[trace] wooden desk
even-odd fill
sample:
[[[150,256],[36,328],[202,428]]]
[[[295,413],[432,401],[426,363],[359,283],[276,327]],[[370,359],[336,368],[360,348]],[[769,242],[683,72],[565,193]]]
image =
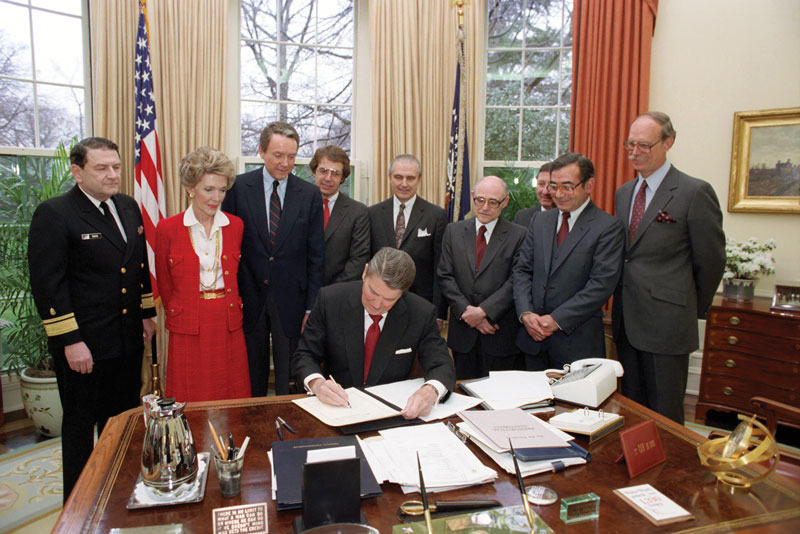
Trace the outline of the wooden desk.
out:
[[[700,436],[615,393],[603,406],[604,410],[625,415],[627,428],[649,417],[656,420],[668,461],[630,481],[624,465],[614,463],[621,451],[617,433],[588,446],[592,454],[592,461],[583,466],[570,467],[560,473],[531,476],[526,479],[527,484],[547,484],[563,498],[592,491],[601,496],[601,516],[596,520],[567,526],[559,518],[559,504],[532,507],[556,532],[572,533],[675,532],[781,532],[800,531],[800,487],[778,476],[758,485],[749,495],[730,495],[719,489],[713,476],[701,468],[695,446],[703,440]],[[210,418],[220,432],[233,431],[237,437],[251,435],[244,468],[241,494],[233,498],[222,498],[215,469],[210,468],[204,501],[200,503],[129,511],[125,508],[138,474],[144,430],[141,410],[130,410],[110,420],[63,511],[53,531],[60,533],[90,532],[107,533],[110,528],[182,523],[189,533],[211,532],[211,509],[250,503],[268,502],[269,533],[292,533],[291,521],[300,511],[277,512],[271,496],[271,483],[267,452],[277,437],[274,425],[276,416],[281,415],[296,429],[298,438],[339,435],[336,430],[323,425],[290,402],[293,396],[194,404],[186,408],[186,415],[192,429],[198,452],[209,450],[211,438],[206,419]],[[614,488],[649,483],[695,515],[695,520],[657,528],[611,492]],[[473,445],[469,446],[482,461],[499,472],[497,482],[434,495],[438,499],[462,499],[493,498],[506,505],[518,505],[521,499],[515,481]],[[401,502],[414,496],[404,496],[396,484],[383,484],[383,496],[362,501],[363,509],[371,525],[387,534],[397,522],[396,511]]]

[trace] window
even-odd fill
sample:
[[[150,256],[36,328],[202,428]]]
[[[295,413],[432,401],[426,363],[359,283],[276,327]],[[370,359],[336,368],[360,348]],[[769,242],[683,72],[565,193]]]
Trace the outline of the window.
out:
[[[84,42],[82,28],[82,15],[83,5],[81,0],[0,0],[3,15],[0,19],[0,145],[14,147],[43,148],[53,149],[61,141],[68,144],[72,137],[85,135],[87,109],[84,70]]]
[[[488,4],[487,23],[488,40],[486,90],[484,167],[497,167],[513,163],[517,166],[538,168],[542,164],[553,159],[568,148],[569,132],[572,60],[572,0],[490,0]]]
[[[353,78],[354,0],[241,0],[241,153],[246,157],[256,155],[260,132],[270,121],[283,120],[297,128],[301,138],[298,157],[310,158],[318,146],[336,144],[349,152],[351,148],[351,133]]]

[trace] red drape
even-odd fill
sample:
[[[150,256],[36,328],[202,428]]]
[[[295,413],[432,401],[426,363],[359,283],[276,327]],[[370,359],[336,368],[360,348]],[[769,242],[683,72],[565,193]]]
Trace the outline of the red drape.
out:
[[[611,214],[614,210],[614,192],[620,185],[634,176],[634,171],[622,146],[634,117],[648,109],[651,45],[657,10],[657,0],[575,0],[573,14],[573,84],[570,134],[570,149],[588,156],[595,164],[597,181],[592,197],[595,204]]]

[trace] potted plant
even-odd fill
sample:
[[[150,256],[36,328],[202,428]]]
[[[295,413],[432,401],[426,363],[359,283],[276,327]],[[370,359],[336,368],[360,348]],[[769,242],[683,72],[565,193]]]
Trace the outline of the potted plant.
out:
[[[4,318],[1,334],[8,346],[4,364],[9,370],[18,374],[26,413],[40,433],[47,436],[60,436],[62,413],[52,358],[48,351],[46,335],[31,292],[27,256],[28,233],[33,212],[41,202],[63,193],[72,183],[68,150],[60,143],[53,158],[16,158],[14,165],[0,165],[0,239],[0,318]]]
[[[726,265],[723,277],[723,295],[726,300],[751,301],[754,295],[754,288],[760,274],[773,274],[775,261],[771,253],[776,247],[775,239],[769,239],[761,245],[756,238],[752,237],[745,241],[740,241],[730,238],[726,238]]]
[[[508,220],[512,222],[517,212],[523,209],[539,205],[538,199],[536,195],[536,187],[533,180],[538,173],[532,168],[516,168],[509,162],[506,167],[495,169],[497,176],[504,180],[508,188],[509,203],[504,209],[501,215]]]

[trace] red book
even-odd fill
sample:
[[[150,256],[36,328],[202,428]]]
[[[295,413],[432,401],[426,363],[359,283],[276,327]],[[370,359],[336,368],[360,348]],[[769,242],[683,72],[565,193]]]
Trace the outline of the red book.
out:
[[[619,436],[623,451],[623,455],[616,462],[625,461],[629,476],[633,478],[666,460],[666,458],[656,425],[653,420],[648,420],[620,432]]]

